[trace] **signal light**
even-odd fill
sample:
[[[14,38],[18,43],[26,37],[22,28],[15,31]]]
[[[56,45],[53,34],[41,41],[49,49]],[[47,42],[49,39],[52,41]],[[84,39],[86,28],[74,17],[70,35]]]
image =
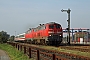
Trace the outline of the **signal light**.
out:
[[[66,30],[69,30],[69,28],[66,28]]]

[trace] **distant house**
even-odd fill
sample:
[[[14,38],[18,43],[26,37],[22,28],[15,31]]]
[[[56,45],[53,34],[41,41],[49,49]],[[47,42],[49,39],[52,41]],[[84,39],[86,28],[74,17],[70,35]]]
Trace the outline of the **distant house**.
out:
[[[86,32],[76,32],[74,35],[74,40],[77,41],[78,41],[79,38],[83,38],[84,41],[90,41],[90,33]]]

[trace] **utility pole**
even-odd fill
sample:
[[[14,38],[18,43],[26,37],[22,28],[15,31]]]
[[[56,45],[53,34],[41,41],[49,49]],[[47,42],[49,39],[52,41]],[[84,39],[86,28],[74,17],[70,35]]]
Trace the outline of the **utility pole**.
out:
[[[69,45],[70,43],[70,12],[71,10],[70,9],[66,10],[62,10],[64,9],[60,10],[63,12],[67,12],[68,14],[68,21],[67,19],[68,25],[68,29],[67,27],[68,33],[68,41],[67,39]]]

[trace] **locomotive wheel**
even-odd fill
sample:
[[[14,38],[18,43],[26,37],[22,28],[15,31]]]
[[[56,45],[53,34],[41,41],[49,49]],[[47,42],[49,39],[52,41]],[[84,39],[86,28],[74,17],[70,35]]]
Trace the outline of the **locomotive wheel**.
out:
[[[41,45],[45,45],[45,39],[40,39],[40,43]]]
[[[45,45],[47,45],[45,46],[49,45],[49,41],[46,41]]]

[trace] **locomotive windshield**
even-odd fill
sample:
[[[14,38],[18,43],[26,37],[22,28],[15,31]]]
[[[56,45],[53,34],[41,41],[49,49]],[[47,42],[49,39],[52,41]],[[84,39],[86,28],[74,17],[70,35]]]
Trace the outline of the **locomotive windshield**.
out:
[[[54,29],[54,25],[49,25],[50,30],[51,29]]]
[[[53,25],[55,24],[51,25],[49,25],[50,30],[51,29],[55,29],[54,28],[58,29],[62,26],[58,24]]]
[[[59,29],[61,26],[57,24],[56,27],[56,29]]]

